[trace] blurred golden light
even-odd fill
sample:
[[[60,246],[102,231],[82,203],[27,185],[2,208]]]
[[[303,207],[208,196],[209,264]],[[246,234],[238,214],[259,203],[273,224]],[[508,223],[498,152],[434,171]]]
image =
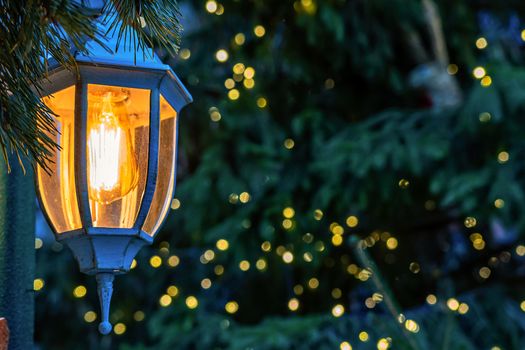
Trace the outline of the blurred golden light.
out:
[[[75,287],[73,291],[73,295],[77,298],[81,298],[85,296],[87,294],[87,290],[85,286],[81,285],[80,285],[76,287]]]
[[[228,249],[229,247],[229,242],[225,239],[220,239],[216,242],[216,246],[218,250],[224,251]]]
[[[297,311],[299,307],[300,303],[298,299],[297,298],[293,298],[289,300],[288,305],[289,310],[293,311]]]
[[[226,303],[225,308],[226,312],[230,313],[228,314],[233,314],[237,312],[239,308],[238,303],[234,301],[230,301]]]
[[[482,267],[481,269],[480,267],[479,273],[480,277],[484,279],[488,279],[490,276],[491,272],[490,268],[486,267]]]
[[[234,38],[235,43],[239,46],[243,45],[245,42],[245,35],[242,33],[237,33]]]
[[[518,245],[515,250],[517,255],[520,256],[525,256],[525,246],[523,245]]]
[[[308,287],[312,289],[316,289],[319,285],[319,281],[318,279],[314,277],[315,278],[311,278],[308,282]]]
[[[252,67],[247,67],[244,72],[244,77],[247,79],[253,79],[255,75],[255,69]]]
[[[125,333],[126,332],[126,328],[125,324],[121,323],[116,323],[114,327],[114,333],[117,335],[121,335]]]
[[[385,338],[382,338],[378,340],[377,345],[377,349],[380,350],[387,350],[390,346],[390,342],[389,340]]]
[[[266,260],[262,258],[259,258],[256,262],[256,268],[261,271],[265,270],[267,265]]]
[[[436,304],[437,300],[437,297],[435,295],[431,294],[429,294],[426,298],[426,302],[431,305],[432,305]]]
[[[231,100],[235,100],[239,99],[240,95],[240,94],[239,90],[235,89],[231,89],[228,93],[228,98]]]
[[[185,301],[186,304],[189,309],[194,309],[198,307],[198,301],[196,297],[192,296],[188,296]]]
[[[462,314],[466,314],[469,310],[469,306],[465,303],[461,303],[458,308],[458,313]]]
[[[150,264],[153,268],[157,268],[161,266],[162,262],[162,260],[159,256],[155,255],[151,257],[149,262]]]
[[[181,59],[186,60],[190,58],[191,56],[191,51],[189,49],[185,48],[181,50],[179,56],[180,54]]]
[[[309,252],[305,252],[303,255],[303,260],[306,262],[312,262],[313,260],[313,255]]]
[[[241,75],[242,75],[245,69],[245,65],[242,63],[237,63],[233,66],[233,70],[234,74]]]
[[[263,250],[265,252],[269,252],[271,249],[271,243],[267,241],[266,241],[261,244],[261,250]]]
[[[459,308],[459,303],[457,299],[453,298],[449,298],[447,301],[447,306],[450,310],[455,311]]]
[[[450,64],[447,66],[447,70],[448,74],[453,75],[457,74],[457,73],[459,69],[457,65],[455,64]]]
[[[215,56],[217,60],[218,61],[222,63],[226,62],[228,60],[229,56],[228,52],[224,49],[220,49],[216,52]]]
[[[43,279],[39,278],[38,278],[34,280],[33,287],[35,291],[37,291],[41,290],[44,286],[45,284]]]
[[[170,267],[175,267],[179,265],[180,261],[179,257],[175,255],[173,255],[169,257],[167,262]]]
[[[293,139],[289,138],[287,138],[284,142],[284,147],[287,149],[292,149],[294,147],[295,143]]]
[[[294,257],[292,253],[288,251],[284,253],[282,257],[283,261],[288,264],[292,262],[293,262]]]
[[[475,68],[474,68],[473,72],[473,76],[478,79],[479,79],[483,78],[486,74],[486,70],[483,67],[479,66]]]
[[[227,89],[231,89],[235,87],[236,82],[231,78],[229,78],[225,80],[224,85]]]
[[[499,209],[503,208],[505,204],[504,200],[499,198],[494,201],[494,206]]]
[[[468,216],[470,217],[466,217],[464,221],[464,226],[467,228],[472,228],[476,226],[477,222],[476,218],[472,217]]]
[[[172,297],[170,295],[166,294],[165,294],[161,296],[159,300],[159,304],[163,307],[165,307],[169,306],[172,302]]]
[[[490,76],[487,75],[485,76],[481,79],[480,83],[483,87],[487,87],[491,85],[492,84],[492,80]]]
[[[331,241],[334,246],[340,246],[342,244],[343,240],[342,236],[338,235],[334,235],[333,237],[332,235]]]
[[[340,343],[340,350],[352,350],[352,347],[350,343],[346,341],[344,341]]]
[[[209,249],[210,250],[206,250],[204,254],[204,258],[208,261],[210,261],[214,259],[215,257],[215,253],[214,251]]]
[[[254,27],[254,34],[258,37],[262,37],[264,36],[266,32],[265,28],[261,25],[258,25]]]
[[[240,199],[241,203],[247,203],[249,201],[251,197],[249,193],[247,192],[242,192],[239,196],[239,201]]]
[[[293,289],[295,294],[298,295],[302,295],[304,291],[304,289],[302,285],[298,284],[299,285],[295,285]]]
[[[487,41],[484,37],[481,37],[477,39],[475,44],[478,49],[484,49],[488,46],[488,42]]]
[[[134,313],[133,317],[135,321],[140,322],[144,320],[145,319],[145,315],[144,312],[139,310]]]
[[[35,249],[39,249],[43,246],[43,242],[42,239],[38,238],[36,238],[35,241]]]
[[[283,210],[282,214],[284,217],[289,219],[294,217],[295,213],[294,209],[290,207],[287,207]]]
[[[365,331],[361,331],[358,336],[359,340],[363,342],[365,342],[369,340],[369,336],[367,332]]]
[[[405,323],[405,328],[409,331],[413,333],[415,333],[419,332],[419,326],[414,320],[408,319]]]
[[[255,81],[252,79],[245,79],[243,82],[244,87],[247,89],[252,89],[255,85]]]
[[[217,11],[218,7],[218,6],[217,2],[213,0],[210,0],[206,2],[205,7],[206,9],[209,13],[213,13]]]
[[[174,297],[178,295],[179,291],[177,287],[173,285],[172,285],[167,288],[167,293],[170,297]]]
[[[356,216],[350,215],[346,220],[346,225],[351,228],[356,227],[358,224],[358,218]]]
[[[387,239],[386,243],[386,247],[390,250],[395,250],[397,248],[398,244],[398,240],[394,237],[391,237]]]
[[[336,304],[332,309],[332,315],[335,317],[339,317],[343,315],[345,310],[344,306],[341,304]]]
[[[221,265],[216,265],[214,269],[214,273],[218,276],[222,275],[224,272],[224,267]]]
[[[204,278],[201,282],[201,287],[204,289],[209,289],[211,287],[212,283],[210,279],[208,278]]]
[[[250,267],[250,263],[246,260],[244,260],[239,263],[239,268],[243,271],[248,271]]]
[[[93,311],[87,311],[84,315],[84,319],[87,323],[91,323],[95,321],[97,317],[97,314]]]
[[[267,100],[263,97],[259,97],[257,100],[257,106],[260,108],[265,108],[267,105]]]
[[[502,164],[507,162],[508,161],[510,157],[508,152],[504,151],[500,151],[498,155],[498,162]]]

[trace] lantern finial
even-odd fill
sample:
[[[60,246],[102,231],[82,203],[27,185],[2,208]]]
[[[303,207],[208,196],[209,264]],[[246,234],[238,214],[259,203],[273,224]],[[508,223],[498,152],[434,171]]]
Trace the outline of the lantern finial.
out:
[[[114,275],[110,273],[99,273],[96,275],[97,285],[97,289],[100,303],[101,313],[101,322],[98,328],[100,333],[106,335],[110,333],[112,329],[112,326],[108,319],[109,319],[109,313],[111,297],[112,297]]]

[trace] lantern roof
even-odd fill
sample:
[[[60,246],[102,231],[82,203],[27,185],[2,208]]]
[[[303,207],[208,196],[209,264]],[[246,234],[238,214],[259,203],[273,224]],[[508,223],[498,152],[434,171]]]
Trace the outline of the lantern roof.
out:
[[[102,37],[96,38],[100,41],[89,39],[85,42],[86,51],[82,52],[76,47],[72,45],[70,51],[76,62],[94,66],[112,66],[112,67],[141,69],[147,71],[162,71],[166,73],[176,86],[179,94],[185,101],[184,105],[193,102],[191,95],[182,83],[171,66],[163,62],[153,48],[149,48],[139,49],[137,35],[134,29],[128,28],[122,43],[118,44],[118,34],[121,28],[119,24],[111,29],[107,20],[99,19],[97,26],[100,32],[106,34]],[[49,59],[49,71],[60,70],[62,67],[55,59]]]

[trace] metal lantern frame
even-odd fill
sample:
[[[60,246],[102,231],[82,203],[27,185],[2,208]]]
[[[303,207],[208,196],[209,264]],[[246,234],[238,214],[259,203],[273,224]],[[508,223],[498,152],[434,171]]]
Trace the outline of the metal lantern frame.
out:
[[[47,96],[69,87],[75,85],[74,122],[74,178],[81,228],[61,233],[56,232],[51,219],[44,208],[43,212],[58,241],[67,245],[72,251],[82,272],[97,276],[98,290],[101,305],[102,319],[99,329],[102,334],[110,333],[112,327],[108,321],[113,279],[115,275],[129,271],[134,257],[143,246],[151,244],[157,232],[146,233],[142,230],[155,193],[159,162],[160,132],[160,99],[161,95],[175,111],[174,166],[176,169],[179,118],[182,108],[192,102],[192,98],[171,67],[163,63],[153,51],[142,53],[120,51],[116,53],[108,52],[106,48],[94,43],[88,44],[89,54],[74,54],[78,70],[69,70],[52,61],[47,79],[42,81],[40,95]],[[147,172],[144,191],[133,228],[93,227],[88,193],[87,158],[88,84],[95,84],[128,88],[146,89],[150,91],[149,112],[149,141]],[[40,189],[37,189],[39,203],[43,205]],[[175,192],[175,183],[171,189]],[[165,221],[166,215],[160,220]]]

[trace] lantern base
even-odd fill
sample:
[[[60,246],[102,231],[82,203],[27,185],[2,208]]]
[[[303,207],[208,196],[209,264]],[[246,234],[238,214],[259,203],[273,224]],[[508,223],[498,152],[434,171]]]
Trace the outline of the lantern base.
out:
[[[77,261],[81,272],[91,275],[106,273],[114,275],[128,272],[134,258],[138,252],[144,245],[151,244],[151,237],[147,235],[125,234],[116,233],[120,229],[109,229],[105,232],[69,235],[64,236],[60,235],[59,240],[70,248],[74,256]],[[115,233],[110,231],[116,231]]]
[[[96,275],[97,285],[97,290],[99,298],[101,313],[101,322],[98,328],[100,333],[106,335],[110,333],[112,329],[112,325],[109,321],[109,315],[110,305],[113,289],[113,285],[114,275],[110,273],[99,273]]]

